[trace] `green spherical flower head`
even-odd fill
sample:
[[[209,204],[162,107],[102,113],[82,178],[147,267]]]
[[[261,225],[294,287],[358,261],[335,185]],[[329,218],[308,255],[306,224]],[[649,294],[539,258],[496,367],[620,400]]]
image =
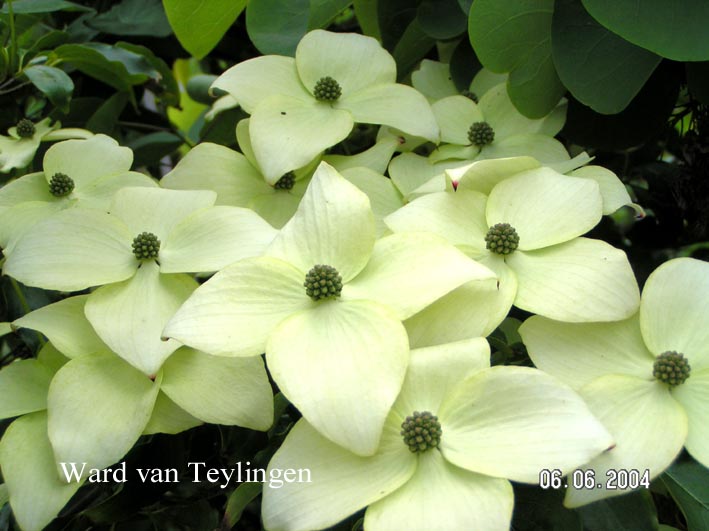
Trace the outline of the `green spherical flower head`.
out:
[[[479,103],[479,99],[477,95],[469,90],[466,89],[461,92],[461,94],[476,103]],[[484,123],[486,122],[482,122],[480,123]]]
[[[675,351],[667,351],[657,357],[654,363],[653,370],[653,376],[658,380],[668,384],[673,387],[684,383],[690,375],[691,369],[687,359],[682,354]]]
[[[329,75],[318,80],[313,91],[315,98],[320,101],[336,101],[340,97],[342,92],[339,83]]]
[[[35,133],[35,126],[33,122],[27,119],[21,119],[16,126],[16,131],[18,135],[22,138],[28,138],[32,137]]]
[[[304,285],[306,289],[306,294],[315,301],[328,298],[340,297],[342,289],[342,278],[336,269],[328,265],[315,265],[306,275]]]
[[[475,122],[470,127],[468,133],[468,138],[471,143],[479,147],[485,146],[493,142],[495,135],[491,126],[486,122]]]
[[[51,178],[49,184],[49,191],[56,197],[63,197],[69,195],[74,190],[75,184],[71,178],[65,174],[61,173],[55,173]]]
[[[400,433],[403,437],[404,441],[411,452],[424,452],[433,448],[437,448],[441,440],[442,430],[438,417],[427,411],[421,412],[415,411],[412,416],[408,416],[402,424],[402,429]]]
[[[502,255],[508,255],[515,251],[518,247],[519,241],[519,237],[515,229],[506,223],[499,223],[491,227],[485,237],[486,245],[487,249],[494,253]]]
[[[144,232],[134,238],[132,245],[133,253],[138,260],[145,260],[154,259],[158,257],[160,246],[160,241],[154,233]]]
[[[280,190],[290,190],[294,187],[295,183],[295,176],[294,172],[290,171],[282,176],[274,185],[274,188]]]

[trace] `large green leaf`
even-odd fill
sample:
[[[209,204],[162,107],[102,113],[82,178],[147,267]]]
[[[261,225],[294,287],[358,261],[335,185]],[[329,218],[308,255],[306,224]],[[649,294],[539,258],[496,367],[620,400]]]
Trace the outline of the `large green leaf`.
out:
[[[96,42],[84,44],[65,44],[55,49],[52,56],[61,62],[70,64],[82,72],[103,82],[119,90],[126,91],[133,85],[140,84],[151,78],[156,78],[160,75],[145,57],[127,50],[106,44]]]
[[[661,58],[655,54],[632,44],[606,29],[595,21],[585,10],[580,0],[556,0],[552,26],[552,47],[554,63],[560,78],[564,84],[578,100],[601,114],[614,114],[623,110],[637,94],[660,62]]]
[[[262,484],[255,482],[245,482],[240,485],[230,495],[227,502],[224,519],[228,524],[229,529],[236,525],[247,505],[253,501],[262,491]]]
[[[709,470],[693,460],[680,460],[669,468],[662,477],[663,482],[681,509],[687,521],[688,531],[703,531],[709,528]]]
[[[12,4],[13,13],[18,14],[45,13],[63,10],[70,11],[84,11],[89,12],[94,10],[90,8],[73,2],[63,0],[14,0]],[[6,1],[0,10],[1,14],[9,14],[8,6]]]
[[[354,0],[353,3],[356,17],[364,34],[376,38],[381,41],[381,35],[379,27],[378,10],[378,0]]]
[[[436,41],[424,31],[418,18],[414,18],[404,32],[394,49],[392,54],[397,64],[397,71],[399,79],[406,76],[419,62],[435,44]]]
[[[653,531],[658,529],[658,519],[655,507],[649,492],[643,489],[620,497],[611,498],[599,501],[593,504],[576,509],[582,516],[584,527],[587,531]]]
[[[124,92],[116,92],[115,94],[103,102],[99,107],[87,120],[85,127],[95,133],[101,133],[110,135],[116,125],[120,115],[128,102],[128,95]]]
[[[348,6],[353,2],[350,0],[310,0],[310,8],[308,29],[326,28],[333,20],[339,14]]]
[[[296,48],[300,40],[307,31],[310,14],[310,0],[291,0],[287,3],[280,0],[250,0],[246,15],[246,26],[248,34],[253,43],[261,53],[294,56]]]
[[[554,8],[554,0],[475,0],[470,11],[468,30],[471,43],[482,64],[488,69],[498,73],[509,72],[508,91],[511,99],[520,112],[530,118],[541,118],[550,112],[564,93],[564,88],[558,77],[552,60],[551,37],[552,16]]]
[[[218,43],[226,32],[246,6],[246,0],[202,0],[198,2],[191,0],[162,0],[170,24],[182,46],[196,58],[201,58],[208,54]]]
[[[115,45],[119,48],[142,57],[157,71],[158,75],[156,78],[159,84],[157,89],[152,89],[163,103],[169,106],[178,107],[180,102],[180,91],[179,86],[171,68],[163,59],[157,56],[147,47],[126,42],[119,42]]]
[[[679,61],[697,61],[709,59],[709,39],[707,39],[707,28],[709,24],[709,3],[704,0],[683,0],[679,1],[655,0],[583,0],[584,6],[593,17],[610,30],[631,42],[667,58]]]
[[[392,51],[401,38],[408,27],[417,16],[417,9],[422,0],[376,0],[376,6],[379,30],[381,34],[381,40],[383,47],[390,51]]]
[[[120,3],[115,5],[108,11],[100,14],[89,21],[88,25],[105,33],[116,35],[140,35],[158,37],[165,37],[171,34],[172,30],[167,19],[160,0],[124,0]]]
[[[658,66],[638,94],[622,112],[612,115],[603,115],[578,102],[573,98],[569,98],[567,119],[563,132],[564,137],[575,144],[607,150],[624,149],[642,144],[665,130],[670,115],[676,103],[682,77],[682,64],[665,61]]]
[[[36,88],[46,95],[49,100],[57,107],[63,110],[68,110],[68,107],[74,87],[73,80],[62,70],[54,67],[42,65],[36,65],[26,68],[23,72]]]
[[[466,30],[467,22],[467,13],[463,12],[460,5],[457,0],[423,0],[418,7],[417,18],[424,32],[431,37],[438,40],[448,40],[461,34]]]

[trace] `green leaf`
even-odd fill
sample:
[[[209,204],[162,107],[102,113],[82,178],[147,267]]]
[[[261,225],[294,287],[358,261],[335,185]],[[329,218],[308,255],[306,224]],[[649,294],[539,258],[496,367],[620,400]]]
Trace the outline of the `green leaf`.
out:
[[[403,78],[410,72],[435,44],[435,40],[425,32],[420,23],[419,19],[414,19],[408,26],[393,50],[392,54],[397,64],[397,75],[399,79]]]
[[[656,510],[649,492],[644,489],[621,496],[602,500],[587,506],[576,509],[582,516],[585,531],[607,531],[611,529],[615,531],[652,531],[658,529],[658,519]]]
[[[576,98],[596,111],[603,114],[614,114],[623,110],[637,94],[648,79],[661,60],[659,56],[626,41],[599,24],[586,12],[580,0],[556,0],[552,26],[552,45],[553,57],[560,79]]]
[[[95,133],[111,134],[115,127],[119,117],[128,102],[128,95],[124,92],[117,92],[105,101],[90,117],[86,122],[86,128]]]
[[[239,520],[246,506],[256,498],[262,491],[262,484],[257,482],[247,482],[242,484],[233,491],[227,502],[224,519],[228,525],[226,529],[231,529]]]
[[[471,43],[483,65],[491,71],[499,73],[509,72],[508,92],[514,104],[521,113],[530,118],[541,118],[550,112],[556,105],[564,92],[564,87],[558,77],[552,60],[551,39],[551,29],[554,0],[476,0],[470,11],[468,30]]]
[[[38,52],[44,50],[50,50],[69,41],[69,36],[66,32],[53,30],[45,34],[38,38],[34,37],[30,48],[25,53],[25,58],[33,57]]]
[[[371,36],[381,41],[381,35],[379,27],[378,10],[378,0],[354,0],[353,3],[356,17],[362,30],[365,35]]]
[[[324,28],[330,24],[335,18],[339,14],[352,3],[351,0],[310,0],[310,10],[308,28],[309,30],[313,29]]]
[[[681,509],[687,521],[688,531],[701,531],[709,529],[709,470],[693,460],[683,460],[677,462],[667,470],[661,478],[664,484]]]
[[[667,121],[675,105],[682,77],[680,69],[683,65],[670,62],[662,62],[650,77],[638,94],[622,112],[614,115],[603,115],[578,102],[573,98],[569,98],[567,119],[563,132],[564,138],[579,145],[607,150],[625,149],[642,144],[662,133],[667,126]]]
[[[246,0],[202,0],[195,6],[195,2],[183,0],[162,0],[169,21],[181,45],[196,58],[200,59],[209,53],[218,43],[226,32],[246,6]]]
[[[196,101],[210,106],[215,101],[215,97],[210,94],[209,91],[211,85],[216,80],[218,76],[209,74],[201,74],[190,77],[186,86],[187,93],[189,97]]]
[[[469,39],[461,39],[452,54],[449,67],[452,80],[459,91],[469,88],[475,74],[483,67],[470,45]]]
[[[467,14],[462,11],[460,5],[457,0],[423,0],[418,7],[417,15],[417,19],[421,27],[426,34],[432,38],[438,40],[445,40],[453,38],[461,34],[466,30],[467,24]]]
[[[377,0],[376,5],[378,22],[381,35],[381,39],[383,47],[390,51],[393,50],[412,21],[416,18],[418,5],[421,0]]]
[[[127,50],[101,43],[88,43],[86,44],[65,44],[55,49],[53,53],[54,58],[64,63],[68,63],[87,75],[95,78],[121,91],[128,91],[132,85],[140,84],[151,78],[158,78],[158,73],[146,58]]]
[[[155,164],[163,157],[170,154],[182,145],[183,140],[175,134],[165,131],[144,134],[126,145],[134,151],[134,164],[138,166]]]
[[[246,13],[246,26],[248,34],[256,48],[263,54],[272,54],[294,56],[296,48],[300,40],[307,31],[310,12],[310,0],[292,0],[286,3],[281,0],[250,0]]]
[[[63,110],[68,110],[69,103],[74,89],[74,84],[71,78],[61,69],[49,66],[41,65],[36,65],[26,68],[23,72],[36,88],[46,95],[53,105]]]
[[[67,11],[78,11],[91,12],[93,9],[76,3],[64,0],[14,0],[12,3],[13,14],[45,13],[64,10]],[[7,1],[0,11],[4,15],[9,13]]]
[[[116,35],[136,35],[158,37],[165,37],[171,34],[172,30],[162,7],[160,0],[123,0],[122,2],[113,6],[110,10],[95,17],[88,22],[88,26],[106,33]]]
[[[158,72],[157,79],[159,83],[156,88],[151,89],[164,104],[170,106],[178,107],[180,102],[180,91],[179,86],[171,68],[162,58],[158,57],[147,47],[126,42],[120,42],[115,45],[119,48],[142,57]]]
[[[583,0],[584,6],[593,17],[610,30],[631,42],[667,58],[679,61],[699,61],[709,59],[709,41],[706,28],[709,24],[709,4],[704,0],[686,0],[669,2],[665,0]]]
[[[473,2],[473,0],[458,0],[458,4],[459,4],[462,11],[467,15],[469,12]]]

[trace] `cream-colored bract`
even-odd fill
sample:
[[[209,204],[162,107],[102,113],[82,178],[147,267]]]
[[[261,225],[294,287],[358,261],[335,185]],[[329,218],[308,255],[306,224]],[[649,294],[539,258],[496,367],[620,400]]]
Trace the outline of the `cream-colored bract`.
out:
[[[626,318],[636,311],[639,303],[639,294],[632,270],[624,253],[601,241],[579,237],[598,223],[602,215],[602,201],[598,185],[594,180],[562,175],[547,167],[536,167],[501,180],[493,186],[487,197],[479,192],[460,187],[457,191],[439,192],[422,196],[385,218],[385,222],[394,233],[430,231],[446,239],[470,256],[496,271],[499,284],[497,291],[489,294],[485,307],[502,320],[513,303],[523,309],[563,321],[608,321]],[[486,249],[485,237],[488,229],[498,223],[509,223],[519,235],[519,248],[507,256],[497,255]],[[499,161],[486,161],[485,167],[501,166],[500,174],[504,175],[507,169],[537,164],[531,159],[517,160],[503,159]],[[470,293],[474,297],[468,302],[461,296],[452,301],[463,315],[467,307],[479,301],[478,293]],[[451,315],[455,312],[449,305],[443,311]],[[489,334],[493,329],[483,326],[482,333]]]
[[[396,84],[396,66],[393,59],[375,39],[361,35],[314,30],[305,35],[298,45],[295,58],[276,56],[266,56],[248,60],[229,69],[213,83],[213,87],[226,91],[251,115],[250,134],[254,154],[267,180],[274,182],[285,173],[303,166],[313,160],[320,152],[342,140],[350,133],[355,122],[385,124],[434,142],[438,141],[438,127],[430,107],[424,96],[411,87]],[[318,101],[313,94],[316,83],[324,77],[335,78],[343,93],[336,101]]]
[[[374,219],[367,196],[325,163],[320,164],[294,217],[284,227],[262,257],[242,261],[222,270],[193,294],[166,326],[164,336],[218,355],[254,356],[264,352],[277,384],[316,429],[330,439],[363,456],[376,452],[384,420],[400,389],[408,361],[408,340],[401,322],[467,281],[495,281],[493,272],[471,260],[440,237],[423,234],[395,234],[376,240]],[[313,302],[306,294],[303,285],[306,273],[318,263],[336,267],[344,285],[340,299]]]
[[[567,471],[584,464],[612,444],[612,439],[572,390],[536,369],[501,367],[489,368],[489,347],[483,338],[474,339],[412,351],[409,369],[401,392],[386,421],[379,450],[370,457],[359,457],[320,436],[304,418],[295,426],[269,464],[269,468],[308,468],[311,473],[311,482],[288,483],[277,489],[265,484],[262,511],[265,528],[271,531],[300,531],[324,529],[366,506],[365,528],[376,531],[398,529],[452,531],[479,529],[501,531],[509,529],[514,495],[506,478],[537,484],[540,468],[553,467]],[[411,453],[400,433],[402,421],[415,411],[428,411],[438,416],[442,431],[440,446],[421,454]]]
[[[651,478],[661,474],[685,446],[691,455],[705,466],[709,466],[707,398],[709,394],[709,351],[705,319],[709,311],[709,264],[688,257],[667,261],[651,274],[645,285],[638,314],[620,322],[579,324],[561,323],[537,316],[530,318],[519,329],[536,366],[577,389],[617,441],[616,447],[588,464],[599,477],[611,468],[649,470]],[[691,371],[687,381],[672,388],[653,377],[654,358],[668,351],[681,352],[689,361]],[[628,491],[608,490],[604,488],[586,490],[570,488],[565,499],[566,506],[575,507]]]

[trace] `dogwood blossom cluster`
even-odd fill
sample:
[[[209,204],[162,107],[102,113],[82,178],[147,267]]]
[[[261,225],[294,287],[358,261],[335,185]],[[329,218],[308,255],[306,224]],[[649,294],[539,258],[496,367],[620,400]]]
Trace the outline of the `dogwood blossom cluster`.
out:
[[[11,327],[36,329],[48,340],[35,359],[16,361],[0,371],[1,417],[16,418],[0,442],[0,464],[16,519],[24,531],[40,530],[53,519],[87,478],[67,483],[58,463],[83,462],[98,470],[120,460],[147,433],[178,433],[205,422],[268,431],[274,418],[272,381],[302,415],[270,462],[272,468],[310,468],[313,482],[264,489],[262,518],[268,531],[326,529],[365,507],[364,527],[369,531],[400,529],[497,531],[509,529],[514,502],[510,481],[537,484],[540,469],[648,468],[654,477],[668,467],[683,446],[708,466],[709,337],[698,316],[707,315],[709,265],[686,259],[665,264],[649,279],[642,298],[625,253],[586,235],[605,216],[627,205],[641,213],[618,178],[582,154],[572,158],[555,136],[565,121],[565,102],[539,121],[520,116],[508,98],[504,78],[482,71],[461,94],[450,80],[447,65],[425,60],[412,77],[413,87],[397,83],[395,60],[371,37],[314,30],[303,37],[294,57],[263,56],[235,65],[213,84],[226,93],[218,108],[237,105],[250,115],[235,127],[239,151],[206,142],[193,147],[160,181],[132,169],[132,152],[104,134],[59,142],[47,150],[40,172],[23,175],[0,189],[0,242],[4,255],[3,273],[28,286],[67,292],[67,298],[16,319]],[[513,306],[534,314],[520,329],[536,368],[491,366],[487,337],[502,323]],[[348,137],[356,123],[382,125],[376,142],[356,156],[331,155],[326,151]],[[615,493],[568,489],[566,503],[575,507]]]

